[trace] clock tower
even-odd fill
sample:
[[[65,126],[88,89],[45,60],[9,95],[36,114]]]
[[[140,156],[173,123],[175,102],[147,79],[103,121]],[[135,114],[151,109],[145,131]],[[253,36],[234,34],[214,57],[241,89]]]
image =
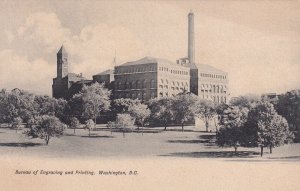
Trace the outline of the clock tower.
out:
[[[68,75],[68,55],[63,45],[62,45],[60,49],[57,54],[57,78],[63,78]]]

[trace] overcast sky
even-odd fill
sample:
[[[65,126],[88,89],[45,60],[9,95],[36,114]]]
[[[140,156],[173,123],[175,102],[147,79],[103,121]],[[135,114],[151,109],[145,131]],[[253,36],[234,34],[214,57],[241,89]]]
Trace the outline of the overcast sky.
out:
[[[269,92],[280,93],[300,87],[300,1],[296,0],[292,1],[231,1],[227,0],[219,1],[102,1],[85,0],[33,1],[1,0],[0,5],[0,88],[10,89],[16,87],[38,93],[51,95],[52,78],[56,77],[56,54],[63,42],[69,54],[69,72],[81,73],[89,79],[92,75],[113,67],[113,58],[116,50],[118,64],[148,56],[159,57],[174,61],[179,58],[187,56],[187,15],[191,9],[195,15],[195,27],[196,61],[202,64],[208,64],[223,70],[229,73],[231,95],[235,96],[250,93],[259,94]]]

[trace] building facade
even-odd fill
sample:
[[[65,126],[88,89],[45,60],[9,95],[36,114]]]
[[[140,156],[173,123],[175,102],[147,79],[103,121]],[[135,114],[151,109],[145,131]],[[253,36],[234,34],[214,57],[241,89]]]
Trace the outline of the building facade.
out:
[[[114,84],[114,98],[129,98],[134,99],[147,100],[158,97],[163,97],[174,96],[179,93],[185,91],[189,91],[189,68],[181,66],[164,59],[154,58],[150,57],[146,57],[139,60],[131,62],[128,62],[119,66],[115,67],[115,71],[114,76],[115,79]]]
[[[68,73],[68,55],[63,45],[57,54],[57,77],[53,79],[53,97],[58,98],[69,98],[80,90],[84,84],[90,84],[94,82],[104,83],[106,87],[113,91],[113,99],[124,98],[138,99],[146,101],[158,97],[167,97],[174,96],[182,92],[190,92],[204,99],[211,100],[217,103],[228,103],[229,99],[228,77],[227,73],[212,66],[203,64],[196,63],[195,58],[194,17],[194,13],[190,12],[188,15],[188,57],[184,58],[178,59],[176,63],[161,58],[145,57],[139,60],[125,63],[115,67],[114,70],[107,70],[93,76],[93,80],[86,80],[80,75],[72,73]]]

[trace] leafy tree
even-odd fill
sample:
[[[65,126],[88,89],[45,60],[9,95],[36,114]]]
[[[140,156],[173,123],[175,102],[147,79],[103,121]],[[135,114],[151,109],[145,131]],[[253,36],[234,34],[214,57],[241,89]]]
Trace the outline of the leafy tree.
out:
[[[147,105],[141,103],[137,103],[137,104],[130,105],[128,109],[129,114],[134,118],[139,130],[139,126],[144,127],[144,123],[146,119],[150,116],[150,110]]]
[[[133,128],[135,120],[134,119],[131,115],[127,114],[118,114],[116,120],[115,124],[117,128],[118,128],[122,129],[123,133],[123,137],[125,137],[125,131],[128,131],[128,129]]]
[[[287,121],[289,125],[291,131],[294,131],[298,137],[299,141],[300,139],[300,90],[293,90],[295,91],[291,91],[279,96],[277,104],[276,103],[275,107],[278,113],[279,114],[286,118]]]
[[[74,129],[74,135],[76,133],[75,130],[80,127],[80,123],[78,119],[76,117],[72,117],[70,120],[70,127]]]
[[[216,135],[217,140],[216,143],[220,146],[225,146],[234,147],[236,154],[238,146],[242,145],[244,140],[244,133],[243,129],[245,124],[247,120],[248,110],[247,108],[241,108],[234,106],[230,107],[224,111],[222,119],[220,121],[220,127]]]
[[[174,113],[172,109],[172,102],[173,102],[171,97],[164,97],[162,98],[158,98],[150,100],[149,106],[151,111],[151,115],[150,118],[155,121],[156,124],[163,124],[166,131],[167,128],[167,125],[173,121],[174,119]]]
[[[91,129],[95,128],[95,125],[93,120],[91,119],[90,119],[86,121],[85,124],[85,128],[88,129],[89,133],[89,137],[91,135],[90,131],[91,133]]]
[[[115,122],[113,122],[109,121],[107,124],[107,128],[109,128],[112,135],[112,128],[116,127],[116,126]]]
[[[63,99],[58,99],[52,98],[46,95],[36,95],[34,101],[34,112],[32,113],[34,117],[44,115],[50,115],[58,117],[61,121],[65,121],[66,120],[65,113],[67,105],[67,101]]]
[[[112,103],[112,108],[113,112],[117,117],[117,114],[122,113],[128,113],[129,109],[132,105],[136,105],[141,103],[141,101],[137,99],[132,100],[134,99],[124,98],[118,98],[120,99],[115,99]]]
[[[82,104],[77,108],[77,113],[81,113],[81,117],[82,116],[87,119],[94,119],[94,125],[96,125],[96,118],[101,115],[100,114],[100,113],[109,109],[110,105],[110,96],[111,92],[107,89],[106,88],[105,89],[103,84],[95,83],[93,85],[87,86],[84,85],[81,91],[73,96],[73,102]]]
[[[208,100],[204,100],[202,99],[197,102],[196,103],[196,108],[197,108],[196,112],[199,117],[204,121],[206,128],[207,133],[208,131],[209,123],[216,115],[215,105],[214,102]]]
[[[183,133],[184,129],[184,123],[192,119],[195,115],[196,109],[195,104],[197,100],[197,98],[194,94],[186,93],[181,93],[183,94],[179,94],[173,98],[172,109],[174,113],[174,119],[178,121],[177,122],[181,124],[182,130]]]
[[[261,97],[257,95],[252,94],[248,94],[246,95],[237,97],[233,99],[231,99],[229,105],[233,106],[244,107],[248,108],[249,109],[253,108],[260,100],[261,102]]]
[[[57,117],[54,116],[44,115],[37,118],[37,124],[29,130],[25,132],[26,135],[33,138],[37,138],[44,139],[47,145],[49,144],[50,138],[55,137],[59,137],[62,135],[63,135],[64,130],[66,127],[65,123],[64,125]]]
[[[27,121],[30,117],[32,112],[33,106],[34,95],[24,91],[17,89],[15,89],[10,92],[8,92],[5,90],[1,90],[0,93],[0,121],[3,122],[10,123],[12,124],[16,118],[20,117],[22,120]]]
[[[13,123],[12,128],[16,130],[16,132],[20,129],[23,121],[21,118],[22,117],[16,117],[13,121]]]
[[[293,133],[290,132],[286,120],[282,116],[278,115],[274,108],[272,104],[268,102],[259,102],[256,106],[249,111],[247,123],[245,125],[245,133],[247,136],[244,142],[246,146],[259,146],[261,149],[261,156],[263,155],[263,151],[264,147],[269,147],[271,153],[273,148],[282,145],[282,144],[290,142],[293,137]]]

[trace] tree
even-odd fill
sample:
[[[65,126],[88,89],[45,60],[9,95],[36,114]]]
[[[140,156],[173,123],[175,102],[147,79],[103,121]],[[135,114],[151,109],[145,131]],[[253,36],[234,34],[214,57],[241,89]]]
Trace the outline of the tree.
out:
[[[128,109],[129,114],[134,118],[139,130],[139,126],[144,127],[144,123],[147,118],[149,117],[151,112],[150,111],[147,105],[141,103],[137,103],[137,104],[130,105]]]
[[[27,121],[30,117],[32,112],[33,106],[34,95],[25,91],[23,91],[18,89],[14,89],[10,92],[5,91],[7,90],[1,90],[0,93],[0,121],[3,122],[10,123],[12,124],[16,118],[20,117],[22,120]]]
[[[276,109],[279,115],[281,115],[286,118],[290,128],[290,130],[296,132],[297,138],[299,138],[295,141],[299,141],[300,139],[300,90],[296,90],[285,93],[279,96],[278,101],[275,105],[275,109]]]
[[[64,130],[66,127],[66,125],[61,122],[60,121],[57,117],[54,116],[44,115],[37,118],[37,124],[29,130],[25,132],[26,135],[33,138],[37,138],[44,139],[47,145],[49,144],[50,138],[55,137],[59,137],[62,135],[63,135]]]
[[[230,103],[228,104],[232,106],[245,107],[249,109],[253,108],[260,100],[261,102],[261,97],[257,95],[252,94],[248,94],[246,95],[237,97],[233,99],[231,99]]]
[[[70,120],[70,127],[74,129],[74,133],[75,135],[75,130],[80,127],[80,123],[78,119],[76,117],[72,117]]]
[[[115,124],[117,128],[118,128],[122,129],[123,133],[123,137],[125,138],[125,131],[128,131],[128,129],[132,128],[134,125],[135,120],[128,114],[118,114],[116,120]]]
[[[173,121],[174,119],[174,113],[172,109],[172,98],[170,97],[161,97],[163,98],[158,98],[150,100],[149,106],[151,111],[151,115],[150,118],[155,121],[156,124],[163,124],[164,126],[164,130],[168,129],[167,128],[167,125]]]
[[[16,132],[20,129],[23,121],[21,118],[22,117],[16,117],[13,121],[13,123],[12,128],[16,130]]]
[[[244,140],[244,133],[243,129],[245,124],[247,120],[248,110],[247,108],[241,108],[234,106],[230,107],[224,111],[222,119],[220,121],[220,127],[216,134],[217,142],[216,140],[217,145],[221,146],[225,146],[234,147],[236,154],[238,146],[242,145],[242,144]]]
[[[96,82],[96,83],[93,84],[88,86],[84,85],[82,89],[79,93],[74,95],[72,99],[77,103],[81,104],[79,108],[76,109],[80,111],[77,113],[81,113],[82,116],[87,119],[94,119],[94,125],[96,125],[96,118],[101,115],[100,114],[100,113],[109,109],[110,105],[110,96],[111,92],[107,89],[103,87],[105,86]]]
[[[197,108],[196,112],[199,117],[204,121],[206,128],[207,133],[208,131],[209,123],[211,119],[215,117],[216,114],[214,102],[208,100],[204,100],[202,99],[196,102],[196,108]]]
[[[141,103],[141,101],[137,99],[132,100],[134,99],[124,98],[118,98],[120,99],[115,99],[112,103],[112,113],[116,116],[118,115],[116,114],[124,113],[128,113],[129,108],[133,105],[136,105]]]
[[[184,123],[192,119],[195,115],[196,109],[195,104],[197,100],[197,98],[194,94],[186,93],[181,93],[183,94],[179,94],[173,98],[172,109],[174,113],[174,118],[177,122],[181,124],[182,130],[183,133],[184,129]]]
[[[36,95],[34,101],[34,113],[31,114],[34,116],[34,117],[44,115],[50,115],[58,117],[58,118],[62,121],[66,119],[65,114],[66,116],[65,110],[66,112],[67,102],[67,101],[63,99],[58,99],[52,98],[46,95]]]
[[[257,105],[250,110],[248,115],[248,119],[245,125],[245,133],[247,136],[244,142],[246,146],[259,146],[261,149],[261,156],[263,155],[263,151],[264,147],[269,147],[271,153],[273,148],[279,146],[286,143],[289,143],[293,137],[293,133],[289,131],[289,129],[286,120],[282,116],[278,115],[271,103],[263,101],[258,103]]]
[[[85,128],[88,129],[89,133],[89,137],[91,134],[90,135],[91,129],[95,128],[95,125],[93,120],[92,119],[88,119],[85,123]]]

